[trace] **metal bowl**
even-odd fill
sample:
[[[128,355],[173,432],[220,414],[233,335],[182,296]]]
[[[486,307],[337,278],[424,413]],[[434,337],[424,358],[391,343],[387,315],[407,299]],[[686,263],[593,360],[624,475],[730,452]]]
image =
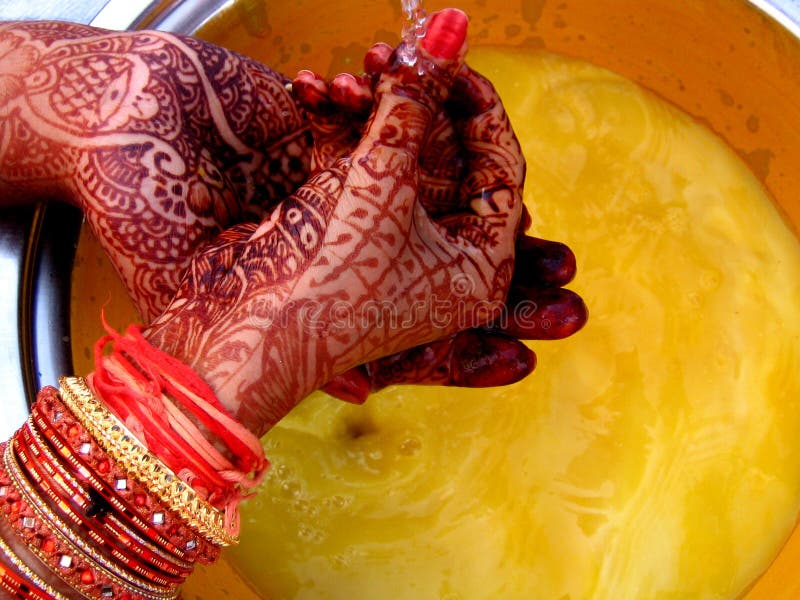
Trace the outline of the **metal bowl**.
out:
[[[707,125],[734,149],[762,182],[795,232],[800,231],[800,52],[800,6],[793,0],[570,0],[523,0],[514,4],[466,0],[456,3],[472,17],[471,42],[534,47],[586,60],[616,72],[648,88]],[[333,2],[301,0],[291,3],[270,3],[266,0],[216,0],[156,1],[145,7],[132,0],[111,0],[92,23],[109,28],[155,28],[195,34],[242,53],[274,57],[270,65],[290,75],[303,67],[330,74],[356,68],[363,52],[374,40],[397,41],[401,12],[397,0]],[[31,398],[40,385],[53,383],[58,374],[72,371],[68,300],[71,263],[81,218],[75,211],[52,202],[35,210],[5,210],[0,229],[0,278],[17,291],[0,308],[0,333],[5,353],[1,362],[8,398],[4,404],[6,436],[21,422],[27,405],[12,398]],[[800,558],[800,532],[796,531],[765,575],[747,592],[747,599],[800,597],[800,578],[793,566]],[[225,565],[192,579],[185,596],[254,598],[253,592]],[[428,11],[445,6],[446,2],[425,3]]]

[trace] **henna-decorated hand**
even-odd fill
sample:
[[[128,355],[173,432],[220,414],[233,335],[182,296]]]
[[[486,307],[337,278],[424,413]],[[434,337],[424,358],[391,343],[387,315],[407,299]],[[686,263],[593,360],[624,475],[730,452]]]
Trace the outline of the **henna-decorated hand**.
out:
[[[336,377],[322,388],[339,398],[358,403],[365,401],[369,393],[392,384],[416,383],[476,387],[506,385],[522,378],[535,368],[535,355],[519,340],[564,338],[576,332],[586,323],[587,311],[581,297],[564,287],[575,275],[575,257],[566,245],[524,235],[531,221],[525,211],[516,245],[516,264],[510,293],[501,318],[486,326],[467,330],[357,367]],[[309,116],[314,143],[311,165],[312,173],[321,171],[352,151],[363,131],[373,100],[373,86],[395,60],[395,51],[386,44],[376,44],[365,56],[365,76],[341,74],[328,83],[315,73],[303,70],[293,82],[293,93]],[[420,154],[420,201],[432,215],[461,210],[459,192],[468,155],[459,138],[454,121],[464,114],[467,103],[502,104],[490,83],[465,66],[455,82],[456,91],[446,109],[434,114],[431,130]]]
[[[420,154],[433,116],[441,111],[462,60],[467,18],[459,11],[441,12],[426,37],[427,47],[437,47],[436,55],[421,53],[436,66],[421,77],[416,70],[396,63],[382,75],[375,91],[375,106],[363,136],[351,154],[315,174],[306,185],[280,204],[261,225],[240,225],[228,231],[195,258],[172,304],[146,333],[154,343],[194,367],[245,426],[260,434],[281,418],[297,401],[335,375],[364,362],[450,335],[468,326],[487,322],[496,316],[508,292],[513,269],[514,243],[521,216],[524,162],[505,113],[481,78],[470,79],[471,96],[455,126],[466,151],[466,174],[459,190],[459,210],[434,215],[419,200]]]
[[[58,198],[79,206],[119,273],[146,323],[162,312],[171,299],[197,247],[241,220],[257,220],[307,179],[310,148],[306,122],[286,89],[287,79],[250,59],[194,38],[158,32],[109,32],[67,22],[0,23],[0,194],[5,202]]]
[[[166,306],[194,250],[226,225],[255,217],[302,181],[307,170],[308,146],[304,121],[287,94],[282,77],[255,62],[202,41],[156,32],[124,33],[108,32],[68,23],[16,23],[0,25],[0,187],[6,201],[12,191],[17,201],[56,196],[80,205],[125,282],[146,323]],[[507,336],[481,332],[478,337],[465,333],[376,362],[336,382],[360,386],[356,399],[364,399],[367,387],[376,388],[389,383],[416,382],[480,385],[509,383],[533,368],[533,355]],[[450,119],[439,110],[421,156],[421,202],[435,213],[451,210],[465,162]],[[352,149],[363,129],[364,118],[351,120],[357,127],[334,128],[334,137],[344,133],[348,139],[330,142],[324,164]],[[373,76],[387,67],[391,49],[378,47],[369,54]],[[339,108],[347,102],[364,113],[372,106],[372,89],[367,94],[338,100]],[[558,244],[544,250],[569,257]],[[563,298],[551,295],[555,308],[563,310]],[[324,138],[319,138],[314,150],[325,149]],[[517,248],[524,264],[526,250]],[[566,311],[568,322],[575,314]]]

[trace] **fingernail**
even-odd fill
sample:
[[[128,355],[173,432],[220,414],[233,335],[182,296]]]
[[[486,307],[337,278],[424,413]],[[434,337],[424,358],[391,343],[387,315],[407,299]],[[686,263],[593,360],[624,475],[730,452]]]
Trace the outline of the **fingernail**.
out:
[[[363,404],[366,400],[370,392],[370,384],[368,378],[363,372],[363,367],[357,367],[340,375],[321,388],[327,393],[342,400],[355,404]]]
[[[357,113],[366,112],[372,107],[372,98],[367,83],[363,79],[357,78],[351,74],[347,73],[343,73],[336,76],[331,83],[329,90],[330,98],[339,109]]]
[[[532,287],[559,287],[567,285],[574,277],[576,273],[576,258],[571,249],[563,243],[523,235],[518,237],[516,246],[517,260],[514,275],[514,284]]]
[[[492,387],[508,385],[517,382],[533,371],[536,365],[536,357],[533,351],[517,340],[509,337],[484,333],[483,336],[473,332],[463,332],[457,342],[457,346],[454,350],[452,372],[453,384],[468,387]]]
[[[377,75],[381,73],[390,62],[392,53],[395,51],[389,44],[379,43],[370,48],[365,56],[364,63],[365,72],[370,75]]]
[[[422,42],[422,47],[433,57],[449,60],[456,58],[466,38],[468,20],[466,14],[460,10],[451,8],[435,13],[428,24],[426,34]]]
[[[513,287],[510,293],[508,303],[514,307],[513,316],[503,328],[504,332],[519,339],[540,340],[554,340],[569,337],[581,329],[586,323],[588,316],[588,310],[582,298],[576,293],[564,288],[550,288],[527,290],[521,287]]]

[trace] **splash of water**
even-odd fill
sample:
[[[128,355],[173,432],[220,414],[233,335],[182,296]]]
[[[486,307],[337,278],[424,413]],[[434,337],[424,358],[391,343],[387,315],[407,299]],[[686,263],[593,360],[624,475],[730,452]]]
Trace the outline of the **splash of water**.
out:
[[[414,66],[418,62],[417,51],[417,46],[426,33],[427,21],[427,14],[422,5],[422,0],[401,0],[401,3],[404,16],[404,21],[402,33],[402,42],[398,52],[398,57],[399,61],[408,66]]]

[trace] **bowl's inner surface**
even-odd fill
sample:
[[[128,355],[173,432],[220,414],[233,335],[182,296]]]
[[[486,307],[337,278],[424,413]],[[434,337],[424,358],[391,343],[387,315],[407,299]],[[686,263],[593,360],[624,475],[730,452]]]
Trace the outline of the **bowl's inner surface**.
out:
[[[800,50],[796,41],[743,2],[718,0],[684,2],[650,1],[645,8],[640,2],[619,0],[608,2],[521,2],[496,12],[480,1],[459,3],[471,16],[472,45],[504,45],[540,49],[581,58],[610,69],[650,89],[708,125],[739,153],[775,200],[791,227],[800,229],[799,175],[792,169],[800,157],[800,110],[792,100],[800,96]],[[359,70],[362,53],[374,41],[396,42],[401,19],[399,2],[349,2],[346,10],[336,3],[305,1],[289,3],[238,2],[200,32],[207,39],[258,58],[289,75],[304,67],[328,74]],[[73,319],[74,339],[88,342],[99,337],[94,307],[105,303],[109,288],[116,301],[125,296],[106,264],[94,258],[97,251],[84,236],[74,286],[82,309]],[[787,590],[779,561],[752,595],[773,598],[772,589]],[[111,323],[121,328],[133,314],[122,302],[114,301],[106,311],[120,309],[110,316]],[[88,351],[79,343],[75,347],[76,372],[84,372],[90,368]],[[196,581],[187,590],[187,596],[216,597]],[[776,551],[787,531],[772,534]],[[569,343],[580,344],[580,336]],[[776,580],[780,588],[769,588]]]

